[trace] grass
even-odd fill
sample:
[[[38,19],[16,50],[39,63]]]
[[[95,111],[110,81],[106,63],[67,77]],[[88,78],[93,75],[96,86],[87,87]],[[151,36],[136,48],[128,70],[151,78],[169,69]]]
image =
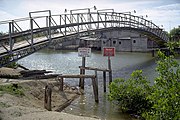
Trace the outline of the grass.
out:
[[[25,95],[23,91],[22,87],[17,84],[9,84],[7,85],[1,85],[0,88],[0,94],[7,93],[8,93],[12,95],[19,96],[20,97]]]
[[[11,107],[11,106],[3,102],[0,102],[0,107],[2,108],[6,108]]]

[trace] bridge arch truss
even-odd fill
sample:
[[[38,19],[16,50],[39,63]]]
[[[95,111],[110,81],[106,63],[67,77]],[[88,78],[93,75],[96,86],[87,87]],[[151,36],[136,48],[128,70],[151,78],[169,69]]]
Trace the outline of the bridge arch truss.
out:
[[[101,31],[111,29],[133,29],[141,32],[153,38],[160,46],[167,42],[168,38],[165,32],[151,21],[145,19],[141,17],[133,15],[129,13],[107,12],[99,12],[77,13],[69,14],[51,15],[51,11],[47,10],[45,12],[49,12],[49,15],[43,16],[38,16],[32,17],[32,16],[25,18],[18,19],[6,21],[0,21],[0,27],[1,31],[5,30],[8,34],[0,35],[0,67],[29,55],[43,48],[48,46],[54,39],[70,37],[75,35],[78,38],[92,34],[97,31]],[[38,11],[43,12],[45,11]]]

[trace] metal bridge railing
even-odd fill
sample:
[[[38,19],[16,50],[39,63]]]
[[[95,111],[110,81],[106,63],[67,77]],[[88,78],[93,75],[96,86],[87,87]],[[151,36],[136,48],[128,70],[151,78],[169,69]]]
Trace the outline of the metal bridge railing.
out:
[[[72,34],[77,34],[80,38],[80,33],[85,32],[89,33],[96,30],[112,28],[127,28],[136,29],[148,33],[157,38],[158,41],[163,43],[168,41],[168,38],[164,31],[152,22],[138,16],[133,15],[129,13],[118,13],[113,11],[111,12],[100,12],[102,11],[97,12],[79,13],[64,14],[56,15],[51,15],[51,10],[45,11],[30,12],[29,17],[25,18],[16,19],[7,21],[0,21],[0,30],[7,33],[4,35],[0,35],[0,58],[1,62],[4,61],[4,56],[18,56],[14,59],[13,57],[10,61],[14,61],[25,56],[19,53],[19,57],[17,51],[24,50],[24,48],[27,48],[26,55],[30,54],[41,47],[47,46],[54,38],[59,37],[66,37]],[[50,14],[42,16],[33,16],[31,15],[39,12],[47,12]],[[1,67],[4,62],[0,64]]]

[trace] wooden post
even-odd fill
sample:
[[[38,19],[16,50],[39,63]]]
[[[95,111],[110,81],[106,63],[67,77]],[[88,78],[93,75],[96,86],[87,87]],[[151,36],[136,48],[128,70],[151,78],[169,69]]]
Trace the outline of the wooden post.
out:
[[[92,78],[93,92],[94,92],[95,102],[99,103],[97,102],[99,102],[98,95],[98,88],[96,80],[96,78]]]
[[[80,78],[79,85],[80,88],[83,89],[84,89],[84,78]],[[82,67],[85,67],[85,57],[82,57]],[[85,69],[80,69],[80,74],[83,75],[81,74],[85,75]]]
[[[152,57],[156,56],[155,55],[155,50],[150,51],[152,52]]]
[[[44,102],[44,108],[48,110],[49,111],[51,111],[51,102],[52,88],[50,86],[46,85],[45,88]]]
[[[96,83],[98,87],[98,79],[97,70],[95,70],[95,75],[96,79],[95,77],[96,81]]]
[[[109,85],[112,81],[112,75],[111,62],[110,56],[108,56],[108,63],[109,75]]]
[[[64,86],[63,82],[63,78],[62,76],[59,80],[60,84],[60,91],[63,91],[63,86]]]
[[[106,92],[106,71],[103,71],[103,80],[104,88],[104,92]]]

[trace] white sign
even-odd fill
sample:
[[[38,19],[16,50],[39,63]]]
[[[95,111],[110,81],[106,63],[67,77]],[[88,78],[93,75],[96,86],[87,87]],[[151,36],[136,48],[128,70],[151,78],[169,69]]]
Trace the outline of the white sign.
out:
[[[91,48],[78,48],[78,56],[81,57],[90,57],[91,55]]]

